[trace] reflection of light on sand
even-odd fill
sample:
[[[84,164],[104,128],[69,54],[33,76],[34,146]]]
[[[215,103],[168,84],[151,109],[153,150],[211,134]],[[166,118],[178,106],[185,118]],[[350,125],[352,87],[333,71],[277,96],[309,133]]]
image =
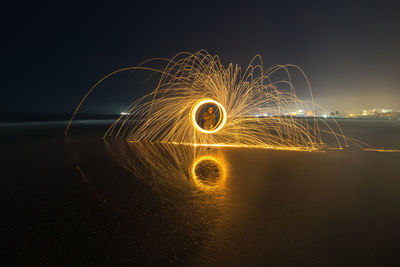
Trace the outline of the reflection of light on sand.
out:
[[[395,153],[400,153],[400,150],[394,149],[371,149],[367,148],[363,150],[367,151],[380,152]]]
[[[223,152],[215,148],[201,147],[197,147],[185,145],[163,144],[158,143],[154,144],[139,142],[130,142],[114,143],[106,141],[105,144],[107,149],[118,163],[151,186],[155,190],[159,191],[182,190],[182,194],[189,193],[194,188],[205,193],[211,190],[220,189],[224,188],[228,175],[228,164],[225,160]]]
[[[190,174],[193,181],[195,185],[199,188],[203,190],[211,190],[220,189],[224,188],[227,174],[226,164],[224,160],[213,155],[203,155],[195,159],[192,164],[190,170]]]

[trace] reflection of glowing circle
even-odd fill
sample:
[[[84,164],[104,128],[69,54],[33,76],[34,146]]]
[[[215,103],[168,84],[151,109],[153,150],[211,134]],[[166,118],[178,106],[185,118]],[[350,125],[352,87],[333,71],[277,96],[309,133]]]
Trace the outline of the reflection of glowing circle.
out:
[[[196,104],[192,110],[191,117],[192,123],[197,130],[204,133],[214,133],[218,131],[223,128],[226,122],[227,117],[225,108],[218,102],[214,100],[210,99],[204,99],[200,101],[196,103]],[[206,130],[199,126],[196,119],[196,113],[199,108],[205,104],[214,104],[218,106],[221,115],[219,120],[217,124],[219,126],[214,129],[210,130]]]
[[[205,189],[214,189],[219,187],[224,184],[226,177],[226,169],[225,165],[222,160],[217,160],[219,159],[209,155],[205,155],[207,156],[202,156],[198,158],[192,163],[191,170],[191,175],[194,182],[196,186]],[[207,177],[202,176],[197,173],[198,170],[204,169],[205,165],[207,169],[211,169],[211,172],[207,173],[211,176]],[[206,181],[210,178],[213,180],[210,185],[210,181]],[[214,175],[218,173],[220,175]]]

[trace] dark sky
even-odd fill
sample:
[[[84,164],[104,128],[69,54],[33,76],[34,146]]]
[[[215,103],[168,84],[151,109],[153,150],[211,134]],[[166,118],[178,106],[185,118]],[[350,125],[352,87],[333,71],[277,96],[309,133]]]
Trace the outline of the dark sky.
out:
[[[169,1],[149,1],[118,3],[114,1],[86,3],[53,1],[48,3],[32,1],[28,3],[20,2],[2,7],[2,68],[0,112],[43,112],[60,113],[71,112],[91,85],[104,75],[122,67],[134,66],[146,59],[157,57],[171,57],[181,51],[194,52],[203,48],[213,54],[218,54],[225,65],[231,62],[246,66],[255,53],[262,55],[265,65],[293,63],[301,67],[310,78],[316,101],[329,109],[352,112],[371,107],[393,108],[400,109],[400,5],[399,1],[298,1],[222,2],[190,1],[174,4]],[[143,74],[124,73],[107,81],[89,100],[86,107],[86,112],[118,113],[128,104],[151,89],[142,82]]]

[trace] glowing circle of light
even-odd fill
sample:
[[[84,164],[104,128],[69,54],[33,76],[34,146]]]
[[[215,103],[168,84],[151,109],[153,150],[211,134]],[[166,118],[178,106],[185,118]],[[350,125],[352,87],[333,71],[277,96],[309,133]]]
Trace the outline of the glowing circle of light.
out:
[[[195,129],[203,133],[204,133],[208,134],[217,132],[223,128],[226,123],[227,118],[226,111],[222,104],[212,99],[203,99],[196,103],[192,110],[191,115],[191,120],[193,125]],[[199,126],[196,119],[196,113],[199,108],[205,104],[213,104],[217,105],[220,111],[220,118],[217,124],[219,126],[214,129],[210,130],[206,130]]]
[[[208,155],[204,155],[199,157],[193,161],[190,172],[193,181],[196,186],[204,190],[210,190],[219,188],[221,189],[225,183],[227,172],[225,163],[221,160],[216,158],[216,157]],[[215,186],[208,185],[200,181],[199,177],[196,173],[196,169],[199,164],[204,161],[210,161],[214,163],[217,167],[220,173],[220,176],[218,181]]]

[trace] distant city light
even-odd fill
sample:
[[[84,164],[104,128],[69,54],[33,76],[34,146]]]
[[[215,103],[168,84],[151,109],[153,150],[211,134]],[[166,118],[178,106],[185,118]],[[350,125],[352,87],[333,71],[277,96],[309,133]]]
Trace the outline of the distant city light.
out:
[[[367,110],[363,110],[362,112],[362,116],[367,117],[373,117],[390,118],[399,118],[400,120],[400,111],[397,111],[392,109],[374,108],[373,109]]]
[[[342,112],[337,111],[328,113],[321,111],[314,112],[313,110],[300,109],[296,111],[289,111],[281,114],[261,113],[255,114],[255,117],[260,118],[279,116],[302,117],[309,117],[332,118],[372,118],[379,119],[377,118],[384,119],[396,119],[400,120],[400,110],[396,110],[384,108],[374,108],[369,110],[364,109],[359,112],[350,113]]]
[[[120,115],[129,115],[129,112],[121,112]]]

